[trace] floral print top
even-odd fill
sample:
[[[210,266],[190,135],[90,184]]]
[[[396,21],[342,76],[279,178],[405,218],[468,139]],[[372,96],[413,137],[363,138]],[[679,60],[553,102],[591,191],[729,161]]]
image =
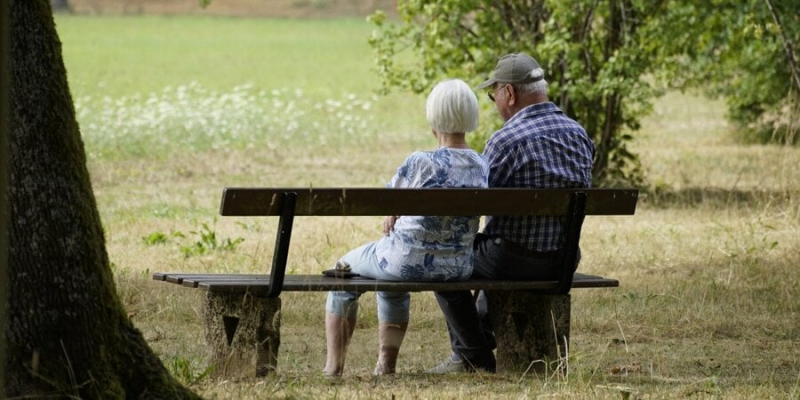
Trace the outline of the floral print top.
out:
[[[480,216],[469,217],[461,216],[400,216],[395,223],[394,230],[377,242],[375,251],[379,267],[390,274],[412,281],[451,281],[469,279],[473,268],[473,241],[478,229]],[[407,158],[387,185],[390,188],[439,188],[488,187],[489,167],[480,154],[470,149],[441,148],[431,152],[415,152]]]

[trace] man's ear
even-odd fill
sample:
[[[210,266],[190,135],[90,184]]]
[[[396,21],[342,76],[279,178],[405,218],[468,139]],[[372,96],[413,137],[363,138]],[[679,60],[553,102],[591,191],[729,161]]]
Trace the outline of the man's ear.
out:
[[[507,85],[506,89],[509,91],[508,98],[508,103],[509,107],[513,107],[515,105],[516,101],[516,93],[515,88],[511,85]]]

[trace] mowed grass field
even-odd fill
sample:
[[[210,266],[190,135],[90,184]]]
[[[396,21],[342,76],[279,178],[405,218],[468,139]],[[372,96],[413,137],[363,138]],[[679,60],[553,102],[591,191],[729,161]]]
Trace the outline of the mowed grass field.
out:
[[[410,329],[402,350],[398,376],[376,380],[371,375],[377,352],[377,319],[373,294],[362,296],[359,324],[351,345],[344,380],[332,383],[319,375],[324,362],[324,293],[284,293],[279,373],[266,379],[215,381],[204,377],[206,351],[201,320],[201,292],[149,280],[154,271],[264,273],[271,259],[277,220],[270,218],[221,218],[216,215],[223,186],[382,186],[410,151],[432,149],[435,144],[425,123],[424,98],[403,94],[375,97],[378,82],[366,40],[372,28],[360,19],[299,21],[189,17],[58,17],[56,21],[72,90],[119,294],[135,324],[171,371],[205,397],[225,399],[254,398],[800,398],[800,152],[797,148],[740,145],[731,141],[722,103],[687,94],[672,93],[657,101],[654,114],[646,119],[635,144],[651,184],[634,217],[588,218],[584,226],[582,271],[621,279],[618,289],[574,290],[569,375],[540,376],[478,375],[430,376],[423,373],[449,354],[445,325],[432,293],[413,293]],[[288,268],[295,273],[319,273],[349,249],[379,237],[380,218],[303,218],[296,221]],[[498,118],[487,103],[480,117],[485,121]],[[481,77],[458,77],[476,83]]]

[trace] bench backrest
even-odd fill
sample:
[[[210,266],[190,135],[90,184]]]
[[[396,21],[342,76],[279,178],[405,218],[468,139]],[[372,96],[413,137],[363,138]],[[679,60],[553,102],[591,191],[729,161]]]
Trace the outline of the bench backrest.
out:
[[[572,286],[573,268],[576,261],[581,228],[585,215],[634,215],[639,190],[631,189],[515,189],[497,188],[478,189],[472,188],[422,189],[350,188],[226,188],[223,192],[220,214],[224,216],[280,216],[268,296],[277,297],[282,289],[294,216],[326,216],[451,215],[456,216],[491,215],[495,216],[512,215],[564,216],[566,221],[563,254],[561,263],[562,273],[556,293],[567,293]]]
[[[294,216],[375,216],[398,215],[554,215],[568,215],[570,199],[575,192],[586,193],[585,215],[634,215],[638,192],[634,189],[509,189],[503,188],[481,189],[468,188],[438,189],[336,188],[225,188],[219,213],[224,216],[280,216],[284,193],[297,193]]]

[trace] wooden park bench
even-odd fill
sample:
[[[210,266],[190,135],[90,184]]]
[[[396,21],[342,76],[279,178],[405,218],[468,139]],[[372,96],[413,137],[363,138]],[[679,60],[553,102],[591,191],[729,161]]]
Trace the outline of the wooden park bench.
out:
[[[211,362],[216,376],[263,376],[276,369],[280,337],[281,291],[411,291],[485,290],[488,296],[490,313],[497,340],[496,352],[498,372],[552,369],[550,362],[561,362],[568,353],[570,324],[570,288],[618,287],[618,280],[572,272],[577,254],[582,223],[586,215],[633,215],[639,191],[630,189],[397,189],[353,188],[228,188],[223,191],[220,215],[237,217],[280,216],[270,274],[224,274],[154,273],[153,279],[207,291],[204,314],[206,340],[212,348]],[[565,222],[562,272],[559,281],[526,281],[470,280],[458,282],[397,282],[357,278],[336,278],[321,275],[285,275],[294,216],[383,216],[387,215],[465,216],[484,215],[533,215],[564,216]]]

